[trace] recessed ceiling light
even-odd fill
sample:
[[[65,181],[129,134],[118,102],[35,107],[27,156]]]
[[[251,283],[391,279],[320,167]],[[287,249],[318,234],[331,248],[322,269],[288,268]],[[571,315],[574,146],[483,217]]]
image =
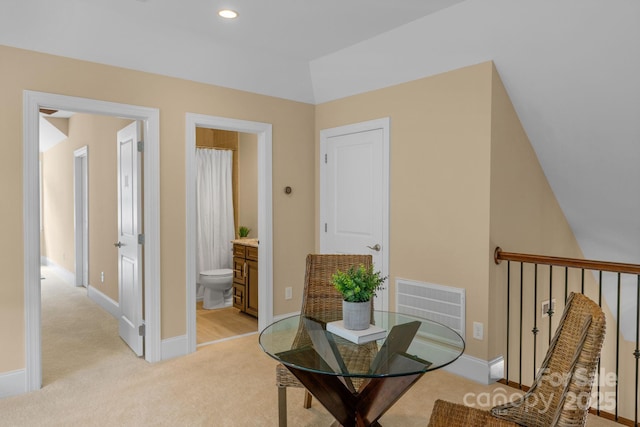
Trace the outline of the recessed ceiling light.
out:
[[[228,19],[233,19],[237,17],[238,15],[238,13],[236,11],[228,9],[222,9],[224,10],[220,10],[218,13],[219,16]]]

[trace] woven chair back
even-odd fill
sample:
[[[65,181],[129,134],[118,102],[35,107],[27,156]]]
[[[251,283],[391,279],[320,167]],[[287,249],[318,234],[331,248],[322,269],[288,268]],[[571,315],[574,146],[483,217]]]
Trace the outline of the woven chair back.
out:
[[[491,412],[495,416],[527,426],[585,426],[590,401],[591,389],[597,368],[605,332],[605,315],[600,307],[583,294],[571,293],[569,297],[557,330],[533,385],[525,395],[518,401],[494,407]]]
[[[338,270],[345,271],[352,267],[357,267],[362,264],[367,268],[372,265],[372,255],[338,254],[308,254],[306,260],[306,269],[301,314],[325,322],[329,322],[342,319],[342,296],[335,288],[332,283],[332,277]],[[299,347],[308,343],[310,339],[302,327],[300,328],[294,343],[294,347]],[[371,303],[373,309],[373,300]]]
[[[329,322],[342,319],[342,296],[335,288],[332,283],[332,276],[338,270],[345,271],[352,267],[357,267],[362,264],[367,268],[372,265],[372,255],[320,254],[308,254],[306,260],[305,276],[301,314],[325,322]],[[355,350],[352,345],[339,345],[341,338],[336,338],[343,361],[348,369],[360,371],[369,367],[377,352],[377,346],[375,341],[366,344]],[[276,368],[276,382],[281,387],[302,387],[302,385],[281,363]],[[292,348],[301,348],[311,344],[311,340],[301,321]],[[350,382],[355,392],[365,384],[366,380],[359,378],[345,379],[346,384]],[[372,324],[373,322],[373,309],[372,311]],[[310,406],[310,399],[307,407]]]

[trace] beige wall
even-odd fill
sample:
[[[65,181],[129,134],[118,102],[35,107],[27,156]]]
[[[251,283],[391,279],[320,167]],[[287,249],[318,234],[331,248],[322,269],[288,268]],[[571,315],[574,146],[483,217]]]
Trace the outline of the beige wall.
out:
[[[390,150],[390,309],[395,308],[395,281],[397,277],[463,288],[467,290],[467,315],[467,331],[471,331],[472,321],[487,321],[488,238],[490,175],[491,63],[485,63],[316,106],[316,151],[319,150],[319,130],[389,116],[391,121]],[[480,357],[486,354],[486,342],[469,340],[467,350],[469,354]]]
[[[45,116],[45,119],[63,133],[63,134],[68,135],[69,133],[69,118],[49,117]]]
[[[68,138],[50,149],[42,155],[43,191],[43,237],[41,243],[41,254],[70,272],[75,274],[74,259],[75,248],[74,235],[74,151],[84,146],[88,147],[89,199],[89,284],[115,301],[119,301],[117,273],[117,251],[113,244],[117,239],[117,216],[116,137],[117,131],[129,124],[132,120],[85,114],[75,114],[68,121]],[[105,281],[101,283],[101,272],[104,272]]]
[[[485,323],[485,340],[468,339],[467,354],[485,359],[495,355],[498,343],[494,333],[500,320],[492,314],[494,291],[492,286],[500,270],[492,265],[493,245],[499,244],[508,250],[549,250],[545,238],[551,238],[560,255],[571,255],[575,244],[491,62],[315,106],[308,105],[234,90],[15,49],[0,46],[0,56],[3,73],[0,124],[5,137],[0,158],[0,198],[7,203],[0,224],[0,232],[11,244],[1,246],[0,256],[4,264],[0,272],[0,344],[9,351],[0,353],[0,373],[24,367],[22,217],[21,172],[22,156],[22,90],[29,89],[160,108],[161,216],[162,339],[185,334],[184,113],[190,112],[273,123],[273,137],[274,315],[299,311],[306,253],[316,251],[319,130],[389,116],[391,120],[390,279],[391,308],[395,306],[394,283],[396,277],[466,288],[467,299],[467,331],[475,320]],[[515,197],[509,187],[518,179],[528,190]],[[283,295],[285,286],[294,287],[294,298],[285,302]],[[288,185],[294,189],[290,196],[281,191]],[[526,219],[527,227],[520,226],[514,218]]]
[[[239,183],[238,198],[238,222],[235,227],[245,226],[250,229],[249,237],[258,238],[258,178],[257,173],[258,169],[257,140],[257,135],[244,133],[239,133],[239,148],[238,152],[239,162],[239,175],[238,179]]]
[[[0,162],[0,198],[2,205],[0,231],[5,244],[0,246],[0,343],[0,373],[24,368],[24,310],[22,202],[22,104],[23,90],[33,90],[156,108],[160,109],[160,182],[161,280],[161,337],[165,339],[186,334],[185,294],[185,113],[191,112],[273,124],[273,196],[274,314],[299,310],[299,300],[286,301],[282,298],[285,286],[301,286],[304,273],[304,255],[314,248],[313,217],[314,174],[311,166],[314,162],[314,106],[306,104],[141,72],[0,46],[0,112],[0,128],[3,132]],[[287,198],[280,189],[293,182],[300,190],[300,196]]]
[[[74,273],[74,195],[73,188],[74,166],[73,151],[78,147],[68,148],[72,145],[67,139],[41,154],[41,209],[42,213],[41,246],[41,255],[60,266],[69,272]]]
[[[492,262],[495,245],[501,245],[505,250],[580,256],[579,248],[550,188],[507,94],[492,63],[488,62],[320,105],[316,113],[316,151],[319,145],[318,132],[323,129],[387,116],[391,118],[390,294],[392,310],[395,306],[395,278],[401,278],[465,288],[467,301],[466,314],[467,354],[488,361],[502,352],[505,305],[501,269]],[[484,340],[472,338],[473,322],[484,323]]]

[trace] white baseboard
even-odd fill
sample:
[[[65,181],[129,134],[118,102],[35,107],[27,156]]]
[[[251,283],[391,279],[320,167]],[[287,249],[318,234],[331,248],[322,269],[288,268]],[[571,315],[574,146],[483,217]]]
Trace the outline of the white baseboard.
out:
[[[53,261],[44,256],[41,256],[41,265],[44,265],[48,267],[58,276],[66,283],[70,284],[71,286],[75,286],[75,274],[67,270],[59,265]]]
[[[482,384],[491,384],[503,378],[504,362],[502,355],[492,360],[487,361],[463,354],[460,358],[451,364],[443,368],[447,371]]]
[[[27,392],[26,387],[26,371],[23,369],[17,370],[0,374],[0,398],[3,398],[23,394]]]
[[[184,356],[184,355],[188,354],[188,341],[186,335],[184,335],[166,339],[161,341],[161,360],[167,360],[172,358]]]
[[[117,319],[119,319],[121,315],[121,312],[119,307],[119,303],[115,301],[94,287],[93,288],[90,284],[87,289],[87,296],[101,307],[108,312]]]
[[[293,312],[285,314],[278,315],[274,315],[273,318],[273,322],[281,320],[285,318],[300,314],[300,311],[296,311],[298,312]]]

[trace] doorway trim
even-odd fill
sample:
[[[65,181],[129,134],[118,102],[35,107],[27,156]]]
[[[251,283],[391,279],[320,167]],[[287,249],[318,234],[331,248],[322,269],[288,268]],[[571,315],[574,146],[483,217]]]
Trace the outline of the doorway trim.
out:
[[[145,342],[145,360],[152,362],[161,361],[160,296],[160,201],[159,122],[159,109],[76,97],[25,90],[23,94],[23,202],[25,333],[25,384],[26,392],[38,390],[42,386],[40,263],[39,186],[39,108],[46,108],[127,118],[144,121],[145,146],[144,165],[144,202],[145,252],[144,259],[144,298],[146,331]]]
[[[88,210],[88,146],[84,146],[74,151],[74,211],[75,267],[75,286],[88,286],[88,280],[84,281],[88,276],[88,262],[89,258],[88,245],[88,220],[87,216]]]
[[[196,264],[195,260],[196,232],[195,226],[196,218],[196,185],[195,166],[196,132],[197,127],[257,134],[258,144],[258,235],[259,242],[258,251],[259,264],[258,279],[260,285],[258,289],[258,329],[262,330],[272,322],[273,314],[273,266],[272,247],[273,243],[272,218],[272,124],[191,113],[186,113],[186,137],[185,150],[186,166],[185,170],[186,218],[186,298],[187,330],[187,353],[196,352]]]

